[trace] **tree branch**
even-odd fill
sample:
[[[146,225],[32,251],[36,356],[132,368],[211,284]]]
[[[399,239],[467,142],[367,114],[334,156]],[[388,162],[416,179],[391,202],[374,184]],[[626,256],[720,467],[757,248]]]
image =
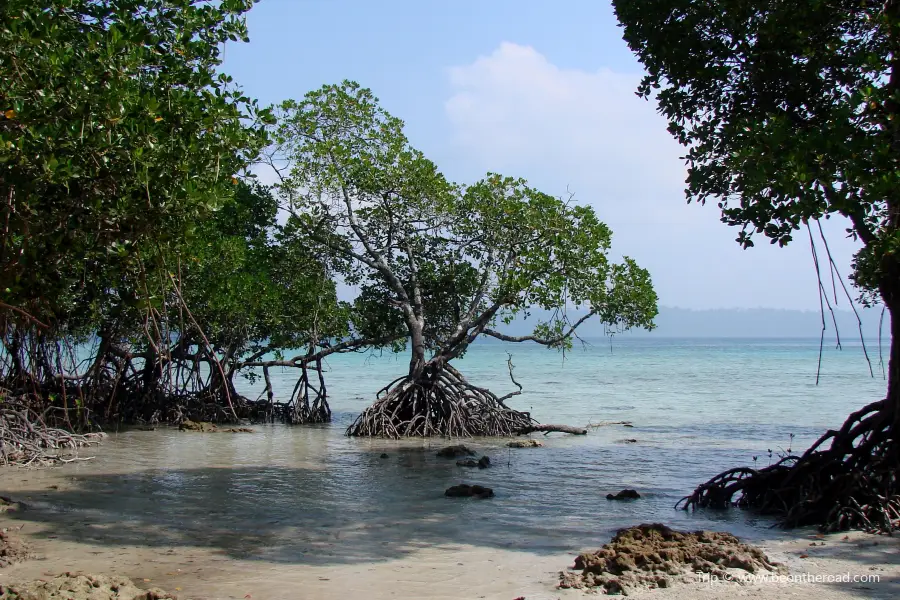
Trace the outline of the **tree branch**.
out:
[[[591,311],[583,316],[570,326],[569,330],[561,335],[554,338],[540,338],[534,335],[518,336],[512,336],[490,329],[483,330],[482,333],[500,340],[510,342],[519,342],[532,341],[542,345],[552,346],[559,343],[572,336],[577,328],[588,319],[597,313],[596,309]]]

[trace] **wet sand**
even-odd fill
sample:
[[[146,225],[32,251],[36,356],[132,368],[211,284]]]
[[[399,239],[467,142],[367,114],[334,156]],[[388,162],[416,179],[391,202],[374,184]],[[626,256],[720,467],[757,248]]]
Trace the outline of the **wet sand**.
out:
[[[0,527],[15,531],[29,546],[36,558],[0,569],[0,584],[51,577],[66,571],[125,576],[145,587],[158,587],[182,597],[196,600],[241,599],[412,599],[430,598],[444,600],[485,599],[509,600],[522,597],[532,600],[598,597],[581,591],[556,589],[558,571],[572,565],[573,555],[533,553],[526,549],[499,549],[460,544],[412,548],[402,558],[316,565],[233,558],[227,551],[192,545],[188,538],[170,546],[110,545],[117,524],[96,524],[86,515],[60,513],[54,517],[47,514],[47,523],[12,512],[0,515]],[[900,539],[857,533],[818,536],[807,530],[767,541],[755,540],[773,560],[786,564],[794,577],[858,575],[880,577],[880,582],[816,582],[704,583],[675,584],[672,588],[632,592],[631,597],[667,600],[746,598],[770,599],[835,600],[870,598],[895,598],[900,596]],[[403,530],[379,532],[386,547],[402,543]],[[340,532],[333,542],[312,541],[306,549],[311,555],[339,544]],[[4,488],[15,500],[25,499]],[[378,540],[369,538],[368,542],[378,545]]]
[[[632,525],[657,519],[680,529],[724,529],[762,547],[773,560],[787,564],[792,575],[880,575],[880,583],[834,582],[695,583],[633,593],[632,597],[682,600],[744,597],[764,599],[833,600],[900,597],[900,546],[897,539],[855,533],[818,538],[810,531],[785,533],[747,522],[740,512],[691,516],[672,510],[673,499],[651,488],[647,497],[630,504],[610,503],[599,495],[612,485],[584,479],[583,465],[593,451],[568,439],[550,440],[546,448],[523,450],[506,456],[513,466],[461,472],[454,463],[437,460],[433,443],[350,442],[315,430],[261,429],[255,435],[190,434],[162,431],[115,436],[96,451],[96,460],[51,469],[0,469],[0,493],[27,504],[23,512],[0,513],[0,527],[17,531],[38,557],[0,570],[0,584],[51,577],[66,571],[125,576],[142,586],[161,588],[184,599],[458,599],[537,600],[597,597],[578,590],[557,590],[558,572],[572,565],[577,552],[598,549],[627,518]],[[443,498],[441,491],[461,477],[498,487],[498,497],[488,500]],[[614,478],[629,464],[618,458],[597,470]],[[572,453],[553,460],[555,445]],[[485,451],[490,441],[474,441]]]
[[[85,535],[82,543],[46,537],[47,529],[30,523],[20,533],[38,557],[0,570],[0,583],[46,578],[68,570],[126,576],[146,587],[159,587],[184,598],[212,600],[233,598],[334,600],[343,599],[486,599],[509,600],[516,598],[538,599],[596,597],[581,591],[555,589],[558,569],[572,563],[569,555],[536,555],[525,551],[495,550],[458,545],[420,549],[399,560],[348,565],[316,566],[238,560],[207,550],[178,545],[164,550],[135,546],[111,547],[91,541],[88,526],[72,525]],[[772,559],[786,563],[796,578],[805,573],[816,575],[880,575],[881,582],[859,583],[767,582],[741,585],[730,583],[703,583],[679,584],[669,589],[632,592],[631,597],[660,599],[793,598],[800,600],[835,600],[867,598],[896,598],[900,593],[900,546],[897,539],[854,533],[846,541],[843,534],[830,535],[821,540],[812,535],[801,535],[795,540],[761,544]],[[22,524],[6,516],[0,517],[1,527],[17,527]],[[810,539],[825,546],[810,547]]]

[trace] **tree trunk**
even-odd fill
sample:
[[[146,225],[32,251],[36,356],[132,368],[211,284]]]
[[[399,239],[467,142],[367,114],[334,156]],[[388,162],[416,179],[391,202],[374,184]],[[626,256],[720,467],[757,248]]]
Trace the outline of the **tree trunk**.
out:
[[[890,320],[890,328],[891,336],[888,369],[887,408],[893,412],[893,422],[895,431],[900,432],[900,310],[896,311],[892,310],[891,306],[887,305],[888,312]]]
[[[881,295],[890,319],[890,349],[888,365],[888,383],[886,397],[886,409],[893,412],[893,426],[896,431],[900,431],[900,262],[889,252],[882,260],[882,267],[883,275],[879,286]]]
[[[414,325],[410,325],[411,343],[411,354],[408,377],[410,381],[416,381],[421,378],[426,366],[425,353],[425,342],[423,332],[423,328],[417,323]]]

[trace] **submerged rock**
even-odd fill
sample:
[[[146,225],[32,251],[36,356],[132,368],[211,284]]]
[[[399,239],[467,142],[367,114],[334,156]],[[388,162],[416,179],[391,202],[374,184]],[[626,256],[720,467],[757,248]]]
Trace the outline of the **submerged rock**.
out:
[[[452,497],[473,497],[482,499],[486,498],[490,498],[494,496],[493,489],[477,485],[460,484],[449,488],[445,492],[445,496]]]
[[[669,587],[673,582],[698,582],[698,574],[707,574],[723,580],[734,579],[727,569],[739,569],[752,573],[763,571],[786,572],[784,566],[771,561],[759,548],[745,544],[729,533],[704,531],[680,532],[661,524],[643,524],[638,526],[619,530],[610,542],[597,551],[577,556],[572,571],[560,572],[559,588],[601,588],[606,594],[627,594],[629,589]]]
[[[481,469],[487,468],[491,466],[491,462],[489,456],[483,456],[477,460],[473,458],[469,458],[462,460],[457,461],[457,466],[473,468],[477,467]]]
[[[222,429],[219,429],[216,424],[207,422],[199,422],[188,420],[184,420],[179,426],[179,430],[184,431],[207,432],[245,433],[253,433],[253,429],[245,427],[238,427]]]
[[[610,493],[605,497],[609,500],[621,500],[638,499],[642,496],[635,490],[631,489],[624,489],[614,495]]]
[[[526,439],[524,440],[516,440],[508,442],[507,446],[511,448],[524,448],[539,447],[543,447],[544,444],[540,441],[531,439]]]
[[[436,453],[436,456],[443,458],[454,458],[466,456],[474,456],[476,453],[464,445],[454,445],[443,448]]]
[[[186,419],[179,424],[179,430],[184,431],[213,432],[218,430],[216,425],[208,422],[197,422]]]

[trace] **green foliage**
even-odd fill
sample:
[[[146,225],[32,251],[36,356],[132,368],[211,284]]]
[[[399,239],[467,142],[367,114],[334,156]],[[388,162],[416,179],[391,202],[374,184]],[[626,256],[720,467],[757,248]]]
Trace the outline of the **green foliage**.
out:
[[[455,355],[497,319],[507,319],[533,305],[556,311],[552,322],[539,326],[539,333],[563,331],[567,324],[565,308],[586,306],[615,328],[651,327],[657,300],[647,273],[630,260],[612,266],[607,260],[611,234],[590,208],[566,202],[529,187],[525,181],[492,174],[471,186],[452,185],[422,153],[412,147],[403,132],[403,123],[382,109],[370,91],[351,81],[314,90],[301,101],[283,103],[273,135],[277,146],[272,163],[283,176],[278,189],[285,206],[311,241],[348,260],[343,276],[362,290],[354,305],[354,328],[368,336],[390,333],[412,340],[414,345]],[[562,345],[570,338],[566,337],[548,343]],[[395,349],[406,343],[394,341]]]
[[[252,6],[252,0],[7,0],[0,9],[0,192],[4,229],[0,260],[0,300],[57,325],[82,314],[82,319],[99,318],[109,294],[116,293],[123,302],[151,301],[136,275],[161,267],[160,261],[188,234],[193,224],[233,195],[233,177],[264,144],[264,131],[251,124],[269,117],[237,89],[228,76],[217,73],[222,43],[248,38],[242,14]]]
[[[861,2],[852,0],[789,2],[730,0],[614,0],[626,40],[648,71],[638,94],[658,101],[660,112],[670,120],[669,131],[688,148],[688,200],[718,202],[725,223],[742,227],[737,240],[746,247],[753,245],[753,234],[761,234],[784,246],[807,222],[838,213],[852,221],[850,232],[865,244],[855,261],[853,276],[868,302],[888,292],[884,284],[899,279],[898,259],[900,248],[900,68],[896,58],[900,49],[900,5],[896,2]]]
[[[348,333],[346,308],[338,305],[334,281],[330,278],[330,266],[315,255],[293,228],[277,223],[277,203],[270,190],[259,184],[240,181],[233,199],[199,227],[191,243],[181,250],[181,281],[185,300],[198,324],[213,346],[235,360],[249,352],[296,349],[343,336]],[[186,326],[180,333],[196,343],[196,331]]]

